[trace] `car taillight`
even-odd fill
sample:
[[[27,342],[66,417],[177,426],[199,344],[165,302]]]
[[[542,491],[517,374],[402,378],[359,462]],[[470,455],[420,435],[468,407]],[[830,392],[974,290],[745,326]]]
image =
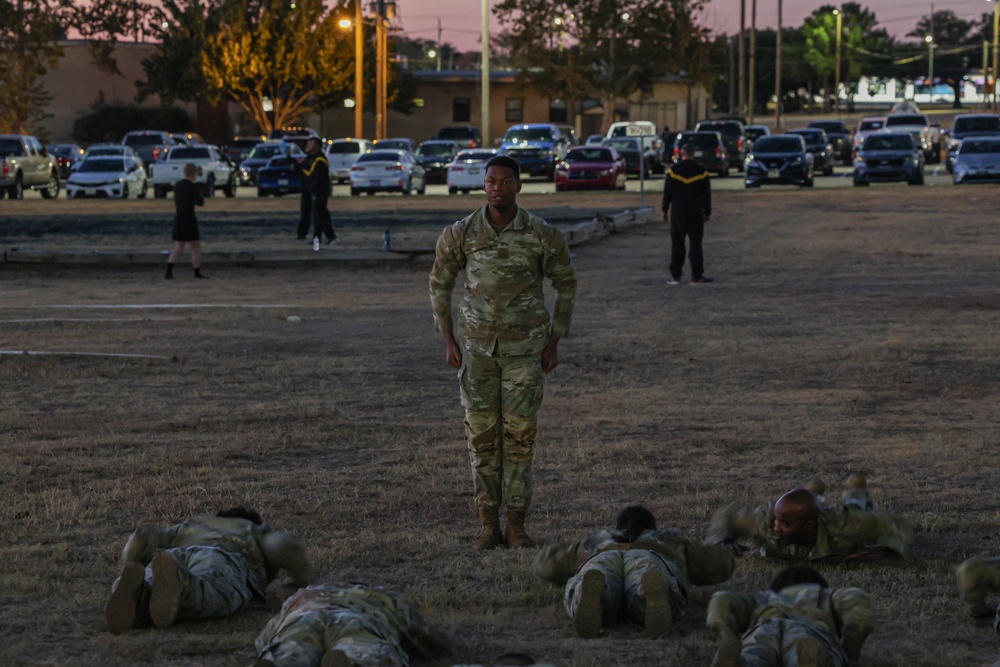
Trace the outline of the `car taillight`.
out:
[[[715,152],[716,156],[720,158],[723,153],[722,148],[720,147],[716,147]]]
[[[401,165],[392,165],[394,166],[389,166],[385,168],[390,171],[395,170],[402,170],[405,168]]]
[[[160,150],[158,147],[154,147],[152,154],[153,156],[153,160],[155,161],[159,158]]]
[[[9,166],[5,161],[3,165],[3,173],[5,174],[9,173]]]
[[[464,171],[464,167],[456,165],[452,165],[450,168],[451,171],[455,171],[457,172]]]
[[[674,157],[679,156],[680,152],[680,148],[675,146],[673,152]]]
[[[743,150],[744,142],[742,138],[740,138],[737,143],[737,147],[738,151],[742,151]]]
[[[360,172],[365,170],[365,168],[360,166],[352,166],[350,170],[353,172],[355,171]]]
[[[475,140],[472,140],[470,143],[470,148],[476,148],[477,146]]]

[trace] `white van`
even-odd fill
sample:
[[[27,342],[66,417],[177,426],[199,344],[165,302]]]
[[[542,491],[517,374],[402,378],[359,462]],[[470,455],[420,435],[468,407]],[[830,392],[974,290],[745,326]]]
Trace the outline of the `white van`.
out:
[[[632,137],[641,139],[646,163],[654,171],[663,171],[662,142],[654,123],[650,121],[627,121],[613,123],[609,128],[606,134],[606,138],[623,137]]]
[[[349,181],[351,167],[364,154],[373,148],[373,143],[365,139],[344,138],[331,141],[327,145],[324,151],[329,162],[331,182],[345,183]]]

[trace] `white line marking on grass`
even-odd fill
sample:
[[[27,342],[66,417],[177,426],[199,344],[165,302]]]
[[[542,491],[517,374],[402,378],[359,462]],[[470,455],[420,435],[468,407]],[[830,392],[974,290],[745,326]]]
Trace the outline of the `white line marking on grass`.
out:
[[[111,353],[79,352],[59,352],[43,351],[21,350],[0,350],[0,355],[19,356],[85,356],[102,357],[123,358],[146,359],[171,360],[173,357],[158,355]]]
[[[151,318],[147,317],[131,318],[69,318],[40,318],[26,319],[0,320],[0,324],[25,323],[77,322],[161,322],[168,321],[173,322],[180,321],[184,321],[184,318]]]
[[[88,304],[78,304],[76,305],[35,305],[26,307],[33,308],[78,309],[172,309],[197,308],[294,308],[299,306],[284,304]]]

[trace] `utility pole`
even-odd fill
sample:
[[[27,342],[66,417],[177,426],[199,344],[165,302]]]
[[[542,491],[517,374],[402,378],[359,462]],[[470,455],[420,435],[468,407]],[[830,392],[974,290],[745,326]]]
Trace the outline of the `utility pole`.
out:
[[[442,62],[441,53],[442,28],[440,16],[437,19],[437,30],[436,57],[436,70],[441,72],[441,60]]]
[[[1000,0],[994,0],[993,33],[993,55],[992,59],[993,65],[993,103],[992,108],[995,113],[997,110],[997,103],[998,99],[997,88],[997,83],[998,61],[1000,61]]]
[[[775,130],[777,131],[781,123],[781,106],[782,102],[781,89],[781,44],[782,22],[782,0],[777,0],[778,13],[777,18],[776,45],[775,82],[775,95],[776,99],[775,112]]]
[[[362,0],[355,0],[355,107],[354,111],[355,123],[355,137],[360,138],[364,136],[363,123],[363,93],[364,69],[363,65],[364,53],[363,19],[362,12]]]
[[[738,44],[738,71],[737,75],[739,90],[739,117],[745,118],[746,95],[745,86],[745,33],[746,29],[745,24],[745,16],[746,10],[745,6],[746,0],[740,0],[740,28]]]
[[[729,63],[729,80],[730,84],[729,97],[729,112],[731,116],[735,116],[737,112],[738,102],[736,98],[736,94],[738,83],[736,79],[736,42],[738,38],[734,36],[729,41],[730,52]]]
[[[756,66],[755,62],[756,48],[756,28],[757,0],[752,0],[751,11],[751,24],[750,45],[748,83],[748,114],[749,124],[754,124]]]
[[[842,21],[843,15],[842,11],[835,9],[833,12],[836,17],[836,52],[835,75],[835,85],[834,89],[836,113],[839,118],[840,112],[840,99],[839,92],[841,77],[841,49]]]
[[[490,9],[488,0],[482,0],[481,7],[482,34],[481,39],[482,44],[481,73],[482,82],[481,89],[481,133],[484,145],[488,147],[492,145],[492,139],[490,133],[490,50],[489,17]]]

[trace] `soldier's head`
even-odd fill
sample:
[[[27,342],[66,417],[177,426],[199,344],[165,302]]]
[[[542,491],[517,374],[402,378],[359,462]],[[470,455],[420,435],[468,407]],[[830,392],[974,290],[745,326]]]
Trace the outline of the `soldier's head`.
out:
[[[775,592],[779,592],[783,589],[792,586],[804,584],[817,584],[825,588],[829,587],[824,577],[818,572],[810,567],[802,565],[791,565],[778,572],[775,576],[770,585],[770,589]]]
[[[779,543],[784,544],[808,546],[816,544],[819,509],[815,495],[810,491],[804,488],[797,488],[780,497],[774,507],[774,521],[773,528]]]
[[[216,516],[224,518],[238,518],[248,520],[257,525],[263,525],[263,519],[256,510],[239,506],[219,511]]]
[[[695,145],[691,143],[686,143],[681,146],[680,152],[683,159],[693,159],[695,155],[696,149]]]
[[[516,196],[521,190],[521,183],[518,163],[508,156],[495,156],[488,161],[486,166],[484,188],[489,204],[499,209],[508,208],[516,204]]]
[[[320,140],[315,137],[310,137],[305,143],[304,149],[306,153],[318,153],[320,148]]]
[[[618,515],[616,522],[616,528],[613,534],[613,539],[618,542],[626,543],[636,541],[645,530],[656,530],[655,518],[651,511],[642,505],[631,505],[622,510]]]

